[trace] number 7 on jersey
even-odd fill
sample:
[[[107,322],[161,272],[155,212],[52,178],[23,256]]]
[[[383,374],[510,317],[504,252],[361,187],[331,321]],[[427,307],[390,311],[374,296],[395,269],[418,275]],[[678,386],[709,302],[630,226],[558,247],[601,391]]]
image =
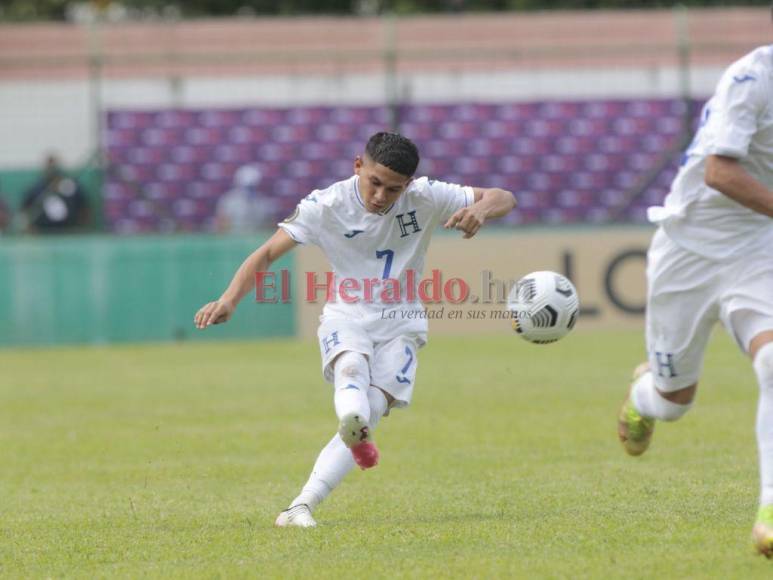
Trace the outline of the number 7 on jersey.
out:
[[[382,279],[385,279],[389,278],[393,259],[394,257],[394,251],[389,249],[384,250],[376,251],[376,258],[380,259],[385,256],[385,264]]]

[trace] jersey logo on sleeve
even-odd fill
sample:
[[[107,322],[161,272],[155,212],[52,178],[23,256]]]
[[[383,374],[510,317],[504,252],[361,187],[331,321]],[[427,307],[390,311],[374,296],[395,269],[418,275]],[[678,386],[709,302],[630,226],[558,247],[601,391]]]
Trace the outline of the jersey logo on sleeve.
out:
[[[757,78],[753,76],[748,74],[746,74],[742,76],[733,76],[733,80],[738,83],[743,83],[749,81],[753,81]]]
[[[343,236],[350,239],[353,238],[357,235],[364,232],[364,230],[354,229],[348,233],[344,233]]]
[[[410,234],[420,232],[421,228],[416,217],[416,209],[411,211],[407,212],[408,218],[404,219],[405,214],[399,214],[395,216],[401,231],[401,238],[406,237]],[[412,228],[412,231],[408,232],[408,228]]]

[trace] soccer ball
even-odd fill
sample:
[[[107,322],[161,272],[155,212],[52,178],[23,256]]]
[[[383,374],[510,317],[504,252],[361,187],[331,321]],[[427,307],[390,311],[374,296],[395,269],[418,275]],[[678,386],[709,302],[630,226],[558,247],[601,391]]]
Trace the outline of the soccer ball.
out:
[[[513,330],[526,340],[538,344],[545,344],[555,342],[567,334],[575,325],[579,312],[579,299],[574,285],[563,275],[550,271],[538,271],[529,274],[520,279],[510,291],[507,302],[507,306],[510,313]]]

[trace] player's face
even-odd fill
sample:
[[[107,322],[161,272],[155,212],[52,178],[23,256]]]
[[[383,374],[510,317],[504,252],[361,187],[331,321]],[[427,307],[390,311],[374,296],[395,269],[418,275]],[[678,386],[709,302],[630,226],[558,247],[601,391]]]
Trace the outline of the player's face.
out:
[[[355,158],[354,171],[360,178],[359,183],[359,189],[367,211],[374,213],[380,213],[394,204],[410,183],[412,179],[396,172],[381,164],[375,162],[367,156]]]

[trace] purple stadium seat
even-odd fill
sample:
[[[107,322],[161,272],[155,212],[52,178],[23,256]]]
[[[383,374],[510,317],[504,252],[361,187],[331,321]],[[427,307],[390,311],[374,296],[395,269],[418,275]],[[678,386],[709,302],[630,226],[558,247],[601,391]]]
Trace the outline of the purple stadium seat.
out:
[[[518,194],[520,208],[505,220],[511,224],[591,222],[601,223],[616,215],[630,221],[643,221],[647,206],[661,202],[677,169],[676,161],[667,156],[681,142],[686,111],[694,118],[700,104],[666,99],[607,100],[403,105],[398,108],[402,131],[418,143],[422,157],[420,172],[434,178],[480,186],[506,186]],[[260,189],[275,196],[279,206],[289,213],[300,198],[313,189],[350,176],[354,157],[361,153],[367,136],[390,127],[392,111],[384,107],[315,106],[294,108],[174,109],[155,111],[112,111],[107,114],[105,141],[110,166],[105,187],[104,216],[110,230],[123,233],[163,231],[208,231],[212,228],[214,208],[220,196],[231,187],[234,172],[245,163],[258,163],[263,174]],[[649,184],[643,178],[655,171]],[[644,185],[644,191],[631,190]]]

